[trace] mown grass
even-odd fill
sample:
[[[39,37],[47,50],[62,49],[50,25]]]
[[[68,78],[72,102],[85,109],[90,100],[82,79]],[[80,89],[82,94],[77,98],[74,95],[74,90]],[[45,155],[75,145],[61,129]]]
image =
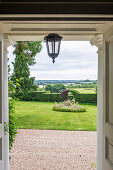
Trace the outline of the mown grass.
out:
[[[53,108],[53,103],[51,102],[45,102],[21,101],[17,101],[15,106],[16,112],[17,124],[17,128],[26,129],[47,129],[67,130],[71,130],[92,131],[96,131],[97,117],[97,107],[96,105],[84,104],[87,110],[86,112],[75,113],[73,112],[65,112],[53,111],[52,106]]]
[[[71,90],[76,90],[83,94],[95,94],[96,92],[96,88],[74,88]]]

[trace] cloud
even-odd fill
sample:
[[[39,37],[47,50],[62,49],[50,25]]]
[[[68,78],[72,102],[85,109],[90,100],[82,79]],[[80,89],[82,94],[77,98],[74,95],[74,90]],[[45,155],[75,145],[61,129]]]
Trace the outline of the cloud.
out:
[[[45,43],[43,43],[43,49],[40,54],[37,55],[36,59],[37,63],[33,66],[31,68],[31,76],[35,76],[37,80],[38,79],[86,79],[84,78],[93,79],[97,79],[97,58],[98,56],[96,52],[97,50],[97,48],[93,46],[91,46],[89,42],[81,42],[70,41],[66,42],[63,41],[61,44],[60,54],[59,55],[56,59],[55,63],[53,64],[51,59],[48,57]]]
[[[60,53],[56,60],[54,64],[52,63],[52,59],[48,57],[45,43],[43,43],[43,48],[41,52],[36,55],[36,64],[30,67],[30,75],[36,78],[41,80],[52,79],[56,80],[59,79],[68,80],[74,79],[72,80],[89,79],[97,79],[97,72],[98,72],[97,68],[98,60],[97,62],[98,57],[97,53],[97,49],[95,46],[91,46],[89,42],[87,41],[62,41],[61,46]],[[14,48],[11,48],[9,51],[10,61],[11,59],[10,63],[14,60],[14,56],[12,54],[12,50],[13,52]],[[11,68],[13,71],[13,67],[11,64]]]

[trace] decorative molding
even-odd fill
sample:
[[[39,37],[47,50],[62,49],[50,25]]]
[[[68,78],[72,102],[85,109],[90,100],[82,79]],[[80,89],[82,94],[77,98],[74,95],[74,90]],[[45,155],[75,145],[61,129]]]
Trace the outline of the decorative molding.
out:
[[[11,38],[10,40],[8,34],[4,34],[3,37],[4,50],[4,54],[6,57],[9,51],[8,52],[8,48],[9,46],[13,46],[14,44],[14,40],[13,42]]]
[[[95,37],[94,36],[90,42],[92,46],[93,45],[94,47],[94,44],[97,48],[98,46],[98,53],[97,51],[98,54],[102,52],[103,52],[103,34],[97,34]]]
[[[105,142],[106,149],[106,153],[105,158],[106,156],[106,161],[107,159],[109,163],[113,166],[113,141],[110,139],[106,137],[105,136],[105,140],[106,144]]]
[[[3,37],[3,33],[0,32],[0,41],[2,41]]]
[[[4,40],[5,46],[13,46],[15,42],[10,38],[9,39],[9,34],[4,34],[3,38]]]

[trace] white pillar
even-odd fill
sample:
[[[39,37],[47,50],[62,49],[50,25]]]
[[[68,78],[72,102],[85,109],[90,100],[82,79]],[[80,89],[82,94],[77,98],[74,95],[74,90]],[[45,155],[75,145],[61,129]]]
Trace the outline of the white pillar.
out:
[[[4,169],[4,141],[3,143],[4,139],[4,129],[3,114],[3,51],[2,46],[3,40],[2,42],[2,37],[0,37],[0,170]]]
[[[8,39],[8,36],[6,35],[4,35],[3,44],[4,53],[3,56],[3,118],[4,122],[8,123],[9,121],[8,105],[8,60],[7,56],[8,52],[7,48],[9,47],[10,43]],[[4,170],[9,170],[9,132],[6,132],[4,135]]]
[[[96,166],[97,170],[102,170],[102,155],[103,153],[102,154],[103,147],[102,149],[103,145],[103,104],[104,98],[103,100],[104,95],[103,97],[104,91],[104,65],[103,48],[103,35],[101,34],[99,34],[95,36],[91,41],[91,45],[94,45],[98,47],[98,53],[97,51],[98,55],[98,82],[97,99],[97,159]]]

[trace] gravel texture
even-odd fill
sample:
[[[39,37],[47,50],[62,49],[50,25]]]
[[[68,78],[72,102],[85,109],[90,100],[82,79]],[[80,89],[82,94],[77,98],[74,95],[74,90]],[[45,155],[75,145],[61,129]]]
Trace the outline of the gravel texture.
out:
[[[10,170],[94,170],[96,169],[92,166],[96,161],[96,132],[86,131],[71,131],[49,130],[38,130],[18,129],[19,133],[17,135],[10,154],[11,159],[10,160]]]

